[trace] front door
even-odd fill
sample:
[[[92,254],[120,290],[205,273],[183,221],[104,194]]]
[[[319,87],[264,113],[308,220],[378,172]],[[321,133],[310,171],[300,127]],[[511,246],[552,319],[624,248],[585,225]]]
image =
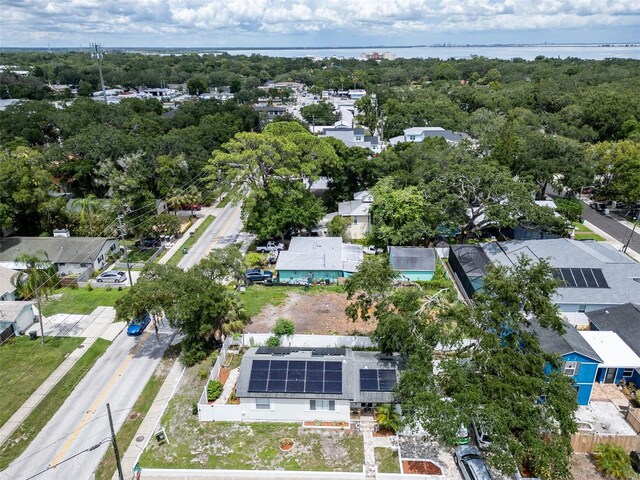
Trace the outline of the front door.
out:
[[[608,368],[606,372],[604,383],[614,383],[615,378],[616,374],[616,369],[610,368]]]

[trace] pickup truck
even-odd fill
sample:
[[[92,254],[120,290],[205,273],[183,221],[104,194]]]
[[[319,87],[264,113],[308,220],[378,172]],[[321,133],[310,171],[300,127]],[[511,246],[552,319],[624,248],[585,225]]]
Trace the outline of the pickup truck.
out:
[[[257,246],[256,251],[265,253],[269,252],[284,250],[285,246],[283,243],[276,243],[273,241],[269,241],[266,245]]]

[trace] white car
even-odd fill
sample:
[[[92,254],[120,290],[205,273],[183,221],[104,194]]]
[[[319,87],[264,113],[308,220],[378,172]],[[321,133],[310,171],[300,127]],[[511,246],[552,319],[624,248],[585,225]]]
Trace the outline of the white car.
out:
[[[376,254],[383,253],[383,249],[377,249],[374,245],[371,245],[363,247],[363,252],[366,254],[374,255]]]
[[[99,283],[123,283],[126,279],[125,272],[116,270],[111,270],[102,273],[95,279]]]

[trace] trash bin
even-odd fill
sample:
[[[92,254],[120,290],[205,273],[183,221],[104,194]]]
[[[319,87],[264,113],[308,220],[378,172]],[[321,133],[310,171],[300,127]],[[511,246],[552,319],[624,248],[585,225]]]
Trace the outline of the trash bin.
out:
[[[182,254],[185,255],[188,253],[188,249],[185,247],[183,247],[182,250]]]
[[[29,334],[30,340],[36,340],[38,336],[37,333],[37,331],[30,331]]]

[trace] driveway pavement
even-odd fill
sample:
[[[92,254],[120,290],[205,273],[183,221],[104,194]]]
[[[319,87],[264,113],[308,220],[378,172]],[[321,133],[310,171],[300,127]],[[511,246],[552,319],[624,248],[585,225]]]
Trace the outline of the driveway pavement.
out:
[[[115,309],[112,307],[98,307],[90,314],[86,315],[61,313],[47,317],[44,321],[45,334],[51,336],[90,337],[97,337],[102,335],[114,321],[115,317]],[[115,325],[122,329],[124,325],[123,321]]]

